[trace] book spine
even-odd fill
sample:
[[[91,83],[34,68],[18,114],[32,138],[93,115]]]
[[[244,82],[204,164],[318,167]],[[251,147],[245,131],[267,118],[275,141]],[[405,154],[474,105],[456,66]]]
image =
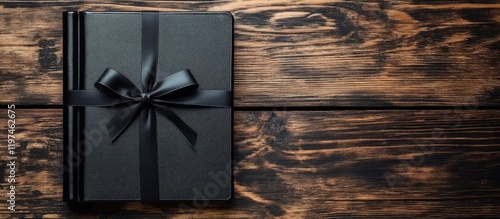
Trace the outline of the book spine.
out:
[[[67,202],[76,202],[81,201],[81,196],[80,167],[82,164],[82,159],[79,153],[78,135],[79,113],[78,107],[68,106],[64,105],[63,115],[64,133],[63,165],[64,169],[63,176],[63,200]],[[75,89],[79,89],[79,82],[78,78],[80,66],[79,55],[80,57],[80,17],[78,12],[64,12],[63,15],[63,86],[63,102],[66,103],[67,95],[65,91]]]

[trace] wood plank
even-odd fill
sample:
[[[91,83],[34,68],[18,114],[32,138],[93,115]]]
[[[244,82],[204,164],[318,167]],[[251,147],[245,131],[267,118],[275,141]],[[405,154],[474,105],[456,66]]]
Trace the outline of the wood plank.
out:
[[[396,107],[419,106],[450,106],[465,105],[500,106],[500,3],[493,1],[407,1],[371,2],[327,0],[271,1],[258,0],[218,1],[131,1],[127,2],[111,1],[33,1],[0,1],[0,84],[1,104],[62,104],[62,67],[61,12],[65,10],[149,10],[172,11],[184,10],[207,11],[229,11],[235,16],[235,105],[239,107],[314,106]]]
[[[229,217],[233,218],[274,216],[293,217],[348,217],[377,216],[381,217],[440,216],[452,217],[467,216],[497,216],[500,212],[500,164],[500,115],[498,110],[389,110],[301,111],[235,112],[235,164],[234,169],[235,197],[230,205],[203,203],[181,205],[177,203],[151,205],[136,203],[76,206],[68,207],[62,200],[61,162],[62,158],[62,111],[58,109],[16,109],[17,121],[16,138],[20,144],[17,149],[19,163],[16,178],[18,202],[16,216],[39,217],[69,217],[96,218],[101,214],[112,217],[129,216]],[[6,166],[7,151],[4,146],[0,152],[0,166]],[[0,176],[0,184],[5,191],[8,173],[6,169]],[[6,201],[0,203],[0,214],[9,214]],[[7,124],[6,113],[0,113],[0,124]],[[6,131],[1,131],[0,139],[6,139]]]

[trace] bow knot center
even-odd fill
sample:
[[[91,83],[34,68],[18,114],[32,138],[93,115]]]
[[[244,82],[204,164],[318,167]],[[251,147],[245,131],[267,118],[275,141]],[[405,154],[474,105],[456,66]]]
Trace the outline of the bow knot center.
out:
[[[141,102],[146,103],[151,103],[151,98],[149,93],[141,93]]]

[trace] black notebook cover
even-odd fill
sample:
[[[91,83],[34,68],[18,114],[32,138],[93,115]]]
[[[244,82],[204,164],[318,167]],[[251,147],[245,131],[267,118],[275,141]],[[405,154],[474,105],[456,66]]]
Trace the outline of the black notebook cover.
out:
[[[138,123],[137,117],[116,141],[112,142],[105,129],[105,125],[121,109],[117,107],[81,107],[64,105],[64,164],[66,168],[64,179],[64,200],[73,202],[90,201],[125,201],[140,200]],[[198,134],[195,151],[190,147],[169,120],[157,113],[159,194],[160,200],[171,201],[214,200],[229,200],[232,195],[232,108],[174,107],[173,111]],[[140,88],[141,56],[141,12],[65,12],[63,16],[64,34],[64,91],[71,90],[92,90],[96,81],[106,68],[112,68],[124,75]],[[233,20],[229,13],[189,12],[173,13],[159,12],[159,23],[158,60],[159,66],[158,81],[171,74],[188,68],[199,83],[201,89],[232,90]]]

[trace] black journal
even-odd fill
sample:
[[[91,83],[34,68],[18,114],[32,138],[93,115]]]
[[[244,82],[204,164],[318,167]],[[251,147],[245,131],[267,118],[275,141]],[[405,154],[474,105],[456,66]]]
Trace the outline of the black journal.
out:
[[[149,202],[164,201],[229,200],[232,195],[232,88],[233,20],[229,13],[191,12],[65,12],[63,16],[64,27],[64,164],[66,169],[64,177],[64,200],[71,202],[100,201],[128,201],[139,200]]]

